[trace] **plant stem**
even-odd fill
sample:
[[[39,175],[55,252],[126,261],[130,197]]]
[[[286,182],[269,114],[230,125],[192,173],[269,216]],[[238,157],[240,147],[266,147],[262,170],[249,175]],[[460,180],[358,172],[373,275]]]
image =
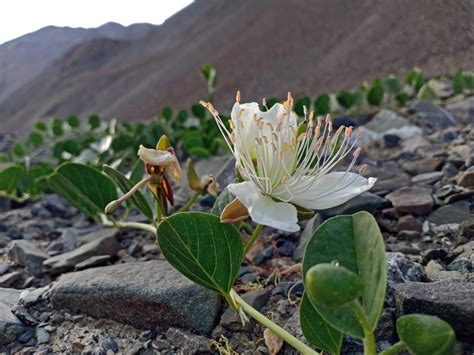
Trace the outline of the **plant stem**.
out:
[[[397,354],[402,351],[406,349],[408,349],[407,348],[406,344],[402,341],[399,341],[399,342],[395,344],[381,353],[379,354],[382,355],[393,355]]]
[[[248,253],[252,246],[263,229],[264,226],[260,224],[257,224],[257,225],[251,236],[249,240],[245,246],[244,252],[244,256]]]
[[[112,227],[125,228],[132,228],[144,230],[156,234],[156,228],[152,225],[144,223],[134,222],[117,222],[113,223],[113,222],[108,220],[103,216],[105,215],[101,215],[101,221],[104,226]]]
[[[238,304],[243,310],[244,312],[269,329],[274,333],[284,340],[290,345],[304,355],[315,354],[319,354],[308,346],[303,343],[284,329],[267,318],[248,304],[232,289],[230,292],[231,296],[235,299]]]
[[[373,332],[365,314],[365,311],[357,300],[355,300],[349,304],[349,306],[359,321],[363,329],[364,333],[364,355],[376,355],[376,349],[375,338]]]
[[[181,207],[181,208],[176,211],[178,212],[185,212],[189,210],[189,209],[194,203],[201,194],[201,192],[200,191],[196,191],[192,196],[186,203],[186,204]]]

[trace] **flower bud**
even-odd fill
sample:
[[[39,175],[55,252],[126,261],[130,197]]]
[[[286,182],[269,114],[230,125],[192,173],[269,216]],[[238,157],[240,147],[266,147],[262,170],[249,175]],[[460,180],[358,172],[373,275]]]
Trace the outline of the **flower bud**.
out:
[[[163,151],[168,149],[171,145],[170,141],[166,135],[162,135],[157,143],[156,148],[157,150],[161,150]]]
[[[218,189],[219,189],[219,185],[216,180],[214,176],[206,174],[202,176],[200,184],[201,189],[206,193],[214,197],[217,197]]]
[[[198,176],[195,170],[194,165],[191,159],[187,159],[187,176],[188,184],[191,189],[195,191],[200,191],[201,189],[201,181]]]
[[[122,201],[118,200],[114,200],[107,204],[107,205],[104,210],[106,214],[110,215],[114,213],[118,210],[122,203]]]
[[[343,306],[352,301],[358,298],[362,291],[363,287],[363,281],[357,274],[344,267],[333,264],[323,263],[311,267],[306,274],[305,279],[305,285],[310,301],[314,304],[319,304],[326,307],[333,308],[337,308]]]

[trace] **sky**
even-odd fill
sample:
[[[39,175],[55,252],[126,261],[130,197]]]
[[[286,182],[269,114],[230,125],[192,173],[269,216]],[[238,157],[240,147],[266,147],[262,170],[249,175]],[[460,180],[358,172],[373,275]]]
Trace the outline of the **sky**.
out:
[[[147,22],[153,24],[160,24],[169,17],[192,2],[192,0],[76,0],[0,0],[0,44],[23,35],[37,30],[48,25],[76,27],[97,27],[107,22],[116,22],[126,26],[135,23]]]

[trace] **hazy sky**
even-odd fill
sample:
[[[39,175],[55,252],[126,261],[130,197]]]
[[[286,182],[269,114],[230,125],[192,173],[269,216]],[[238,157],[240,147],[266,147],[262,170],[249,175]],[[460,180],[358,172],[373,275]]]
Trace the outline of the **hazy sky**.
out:
[[[49,25],[76,27],[97,27],[107,22],[113,21],[126,25],[139,22],[146,22],[154,24],[161,24],[164,20],[192,2],[192,0],[9,0],[0,0],[0,44],[7,41]]]

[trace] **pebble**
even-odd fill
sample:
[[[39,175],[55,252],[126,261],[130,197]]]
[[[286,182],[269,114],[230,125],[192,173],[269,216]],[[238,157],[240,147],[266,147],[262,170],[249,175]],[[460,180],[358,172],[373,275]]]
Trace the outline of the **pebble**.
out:
[[[429,173],[437,170],[443,162],[443,158],[422,158],[424,159],[419,159],[406,162],[402,164],[402,169],[413,175],[417,175],[425,173]]]
[[[401,213],[423,215],[428,213],[432,208],[434,204],[433,200],[431,196],[431,189],[426,188],[418,186],[414,186],[410,187],[403,187],[387,195],[386,198],[391,201],[397,212]]]
[[[453,261],[447,266],[447,270],[452,271],[457,271],[463,273],[469,273],[474,271],[473,264],[473,262],[467,258],[460,258]]]
[[[432,212],[428,217],[428,221],[437,225],[450,224],[458,224],[464,222],[472,217],[470,210],[470,203],[467,201],[459,201],[454,203],[443,206]]]
[[[456,332],[457,337],[470,341],[474,338],[474,301],[474,283],[470,282],[447,281],[427,283],[413,282],[394,285],[396,306],[398,315],[404,314],[419,313],[435,315],[448,322],[453,327]]]
[[[205,337],[192,334],[181,329],[171,327],[166,333],[166,339],[179,349],[180,353],[193,355],[198,354],[211,354],[213,353],[210,347],[211,340]]]
[[[461,186],[468,188],[474,188],[474,167],[471,167],[465,171],[461,173],[458,179],[458,185]]]
[[[424,173],[414,176],[411,180],[412,183],[419,184],[431,184],[441,179],[444,175],[444,173],[435,171],[436,172],[432,172]]]
[[[47,259],[49,255],[47,255],[36,247],[31,241],[23,240],[16,240],[11,242],[8,252],[9,257],[16,261],[20,265],[26,267],[29,272],[33,275],[37,277],[41,277],[43,272],[43,266],[42,268],[43,261]]]

